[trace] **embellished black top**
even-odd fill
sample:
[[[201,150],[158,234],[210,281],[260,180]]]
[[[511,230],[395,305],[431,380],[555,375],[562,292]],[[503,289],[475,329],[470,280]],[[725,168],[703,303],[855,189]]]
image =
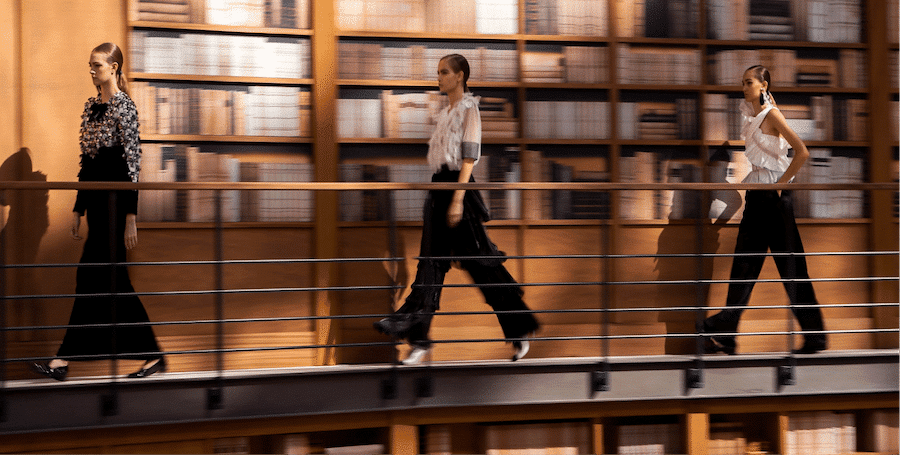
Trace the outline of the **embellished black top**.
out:
[[[86,103],[82,118],[80,133],[80,142],[82,167],[86,158],[94,158],[101,147],[113,147],[120,144],[124,149],[123,157],[126,161],[128,169],[128,174],[133,182],[137,182],[141,163],[141,150],[139,132],[138,112],[135,104],[125,92],[119,91],[111,97],[108,103],[102,103],[99,96],[90,98]]]
[[[125,181],[138,182],[141,162],[141,148],[138,128],[139,124],[136,106],[125,92],[120,91],[111,97],[108,103],[101,103],[99,96],[90,98],[85,104],[80,131],[81,169],[78,175],[79,181]],[[74,211],[83,214],[93,208],[98,212],[106,210],[107,192],[91,191],[78,191]],[[137,191],[117,191],[119,212],[123,217],[125,213],[137,214]]]

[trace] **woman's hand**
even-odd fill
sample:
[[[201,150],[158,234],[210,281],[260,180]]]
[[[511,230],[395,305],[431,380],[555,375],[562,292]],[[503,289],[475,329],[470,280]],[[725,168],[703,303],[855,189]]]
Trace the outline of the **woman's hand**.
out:
[[[74,240],[81,240],[82,238],[79,233],[81,221],[81,217],[82,215],[75,211],[72,211],[73,215],[71,229],[71,235]]]
[[[463,212],[463,202],[462,198],[454,197],[451,202],[448,208],[447,219],[447,223],[449,227],[453,228],[457,226],[460,222],[462,218]]]
[[[126,223],[124,237],[125,245],[127,249],[133,249],[137,244],[136,214],[126,214]]]

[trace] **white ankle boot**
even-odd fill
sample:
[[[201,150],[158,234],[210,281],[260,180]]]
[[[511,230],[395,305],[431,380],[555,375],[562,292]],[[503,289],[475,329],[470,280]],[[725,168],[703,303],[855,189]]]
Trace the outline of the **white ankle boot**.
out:
[[[409,354],[407,358],[401,362],[405,365],[416,365],[421,363],[422,358],[430,351],[427,349],[416,347]]]

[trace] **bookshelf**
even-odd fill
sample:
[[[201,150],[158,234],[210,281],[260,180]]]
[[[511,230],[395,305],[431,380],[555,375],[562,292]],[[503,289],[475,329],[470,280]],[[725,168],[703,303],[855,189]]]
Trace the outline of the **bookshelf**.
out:
[[[312,181],[311,155],[312,134],[311,107],[312,65],[310,7],[309,1],[280,0],[263,2],[255,0],[208,2],[193,0],[129,0],[130,35],[128,41],[131,94],[140,111],[145,164],[142,169],[142,181],[276,182],[281,181]],[[225,222],[311,222],[314,205],[310,192],[232,192],[224,195]],[[208,202],[213,195],[194,191],[178,192],[148,191],[142,199],[141,222],[213,222]]]
[[[280,166],[294,171],[271,171],[290,181],[428,181],[422,162],[433,125],[429,118],[446,102],[435,90],[433,71],[439,57],[453,52],[468,56],[472,68],[471,88],[481,96],[485,130],[482,162],[476,169],[478,182],[738,182],[747,171],[738,136],[739,73],[755,62],[774,67],[773,91],[781,108],[814,154],[797,181],[810,183],[896,180],[876,162],[897,163],[897,144],[873,134],[898,100],[895,82],[889,86],[876,62],[897,56],[897,44],[882,43],[886,24],[864,19],[889,6],[877,1],[774,0],[761,9],[758,0],[642,0],[471,0],[455,2],[404,0],[344,0],[295,5],[296,16],[258,1],[221,4],[247,13],[226,17],[217,7],[198,14],[198,2],[184,0],[190,20],[161,20],[140,8],[150,0],[131,0],[131,39],[137,55],[132,70],[141,99],[174,98],[169,109],[161,102],[147,121],[149,148],[174,149],[181,155],[203,157],[208,164],[197,175],[212,182],[233,179],[235,165],[246,171]],[[696,239],[709,252],[728,253],[741,215],[741,192],[719,191],[703,200],[685,192],[648,190],[625,192],[484,191],[493,213],[492,232],[509,254],[537,254],[542,240],[580,236],[594,244],[605,229],[611,253],[681,251],[674,238]],[[415,256],[423,192],[395,191],[389,205],[375,193],[358,191],[339,194],[301,195],[302,206],[281,209],[289,215],[265,215],[266,207],[230,215],[229,223],[299,222],[311,227],[318,241],[312,252],[319,257],[384,255],[388,247],[385,225],[390,205],[401,229],[400,254]],[[796,197],[801,228],[829,241],[806,238],[807,250],[889,249],[896,215],[883,222],[880,212],[895,206],[896,195],[798,191]],[[695,265],[626,260],[604,266],[577,264],[585,279],[655,280],[679,277]],[[620,332],[692,331],[688,316],[669,312],[650,319],[617,313]],[[401,296],[358,299],[322,292],[315,304],[333,311],[387,312]],[[527,297],[540,310],[577,297],[593,306],[601,296],[579,290],[532,288]],[[836,290],[825,284],[827,301],[865,301],[897,291],[856,285]],[[394,282],[380,270],[338,265],[337,270],[315,269],[313,280],[363,275],[382,285]],[[337,330],[345,341],[376,341],[364,321],[346,321],[339,329],[323,322],[319,330]],[[546,322],[548,333],[593,333],[592,325],[553,315]],[[831,310],[836,329],[870,325],[874,316],[857,311]],[[547,266],[518,259],[509,265],[519,280],[545,281]],[[832,276],[832,271],[868,267],[864,260],[849,258],[813,268],[813,275]],[[487,330],[491,323],[469,318],[437,318],[435,331],[461,323]],[[184,208],[156,216],[155,221],[206,221],[209,214],[188,215]],[[657,286],[638,286],[673,305],[694,305]],[[615,304],[626,308],[643,306],[630,290],[614,289]],[[209,111],[225,117],[196,123],[175,120],[185,113]],[[166,60],[173,50],[205,56],[216,46],[230,51],[205,58]],[[729,264],[705,261],[704,278],[719,278]],[[713,285],[701,296],[712,306],[721,305],[723,290]],[[464,290],[445,296],[450,309],[474,297]],[[666,345],[631,346],[651,352],[682,353],[667,340]],[[885,342],[861,336],[842,347],[871,347]],[[386,240],[384,244],[362,246],[353,237],[365,234]],[[230,207],[249,207],[251,197],[235,194]],[[172,172],[161,158],[156,178],[169,179]],[[781,302],[779,288],[756,292]],[[710,220],[698,235],[692,219]],[[570,247],[549,241],[559,248],[544,254],[564,254]],[[414,261],[406,261],[406,277],[414,276]],[[189,175],[175,164],[175,180]],[[159,196],[177,204],[187,196]],[[267,113],[251,114],[256,101]],[[497,351],[486,348],[480,355],[490,359]],[[436,358],[455,358],[451,348]],[[598,254],[607,246],[591,245]]]

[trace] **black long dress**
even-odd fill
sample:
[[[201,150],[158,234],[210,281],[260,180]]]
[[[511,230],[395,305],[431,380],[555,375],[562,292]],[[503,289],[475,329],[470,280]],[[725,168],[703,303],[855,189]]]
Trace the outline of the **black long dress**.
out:
[[[136,214],[138,196],[136,190],[114,191],[78,191],[74,212],[86,214],[88,232],[76,277],[76,297],[69,322],[69,326],[102,325],[98,326],[68,328],[57,353],[57,357],[69,360],[94,360],[113,357],[149,361],[162,356],[151,325],[108,325],[113,324],[146,323],[150,320],[139,298],[133,295],[108,295],[112,293],[134,293],[126,266],[90,266],[96,263],[126,263],[124,236],[127,213]],[[97,146],[91,154],[83,154],[79,181],[133,181],[134,170],[140,164],[134,165],[134,149],[127,152],[124,145]],[[125,96],[116,97],[108,110],[95,101],[91,113],[86,112],[82,130],[82,149],[85,147],[85,126],[89,131],[106,121],[115,132],[124,123],[126,128],[137,129],[136,114],[133,122],[123,122],[120,113],[133,111],[133,103]],[[139,157],[139,145],[135,146],[128,134],[113,134],[115,142],[125,142],[136,148]]]

